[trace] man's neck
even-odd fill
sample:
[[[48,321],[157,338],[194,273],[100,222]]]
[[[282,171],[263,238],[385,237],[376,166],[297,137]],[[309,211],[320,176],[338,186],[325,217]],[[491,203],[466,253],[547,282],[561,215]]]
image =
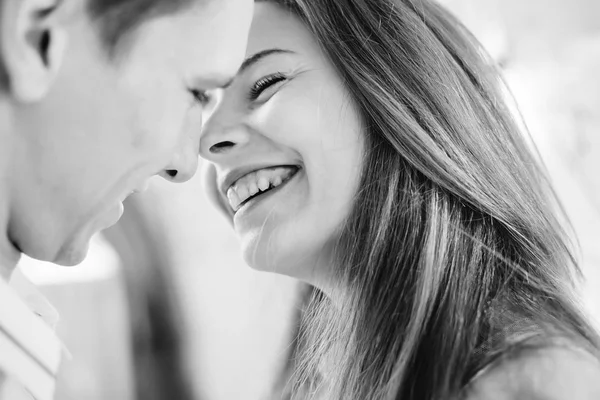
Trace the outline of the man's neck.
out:
[[[12,273],[20,259],[21,253],[15,247],[9,237],[8,229],[9,223],[9,210],[7,198],[6,199],[7,192],[0,185],[0,275],[0,279],[7,281],[11,278]],[[1,185],[2,179],[0,179],[0,184]],[[0,176],[2,172],[0,169]]]
[[[8,230],[10,222],[10,199],[9,195],[10,191],[9,178],[8,173],[11,161],[11,157],[12,139],[10,129],[10,116],[5,100],[0,98],[0,278],[8,281],[20,259],[21,253],[15,247],[10,239]]]
[[[12,245],[7,239],[7,237],[3,237],[1,240],[0,249],[0,279],[4,279],[6,281],[10,280],[10,278],[20,259],[21,253],[16,249]]]

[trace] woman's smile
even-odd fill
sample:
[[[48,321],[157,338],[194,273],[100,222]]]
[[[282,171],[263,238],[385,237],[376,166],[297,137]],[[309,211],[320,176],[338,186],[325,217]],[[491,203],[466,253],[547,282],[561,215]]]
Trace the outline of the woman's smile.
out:
[[[250,172],[238,179],[227,189],[226,196],[233,211],[235,213],[247,204],[256,202],[264,198],[267,193],[270,193],[283,186],[299,171],[299,167],[295,166],[276,166],[274,167],[264,168]]]
[[[275,175],[274,182],[266,191],[258,193],[250,197],[239,206],[235,213],[233,220],[235,228],[240,231],[244,231],[264,225],[266,220],[274,217],[280,214],[291,214],[298,204],[297,203],[302,191],[296,184],[301,180],[303,175],[301,169],[298,168],[294,169],[288,169],[284,175]]]

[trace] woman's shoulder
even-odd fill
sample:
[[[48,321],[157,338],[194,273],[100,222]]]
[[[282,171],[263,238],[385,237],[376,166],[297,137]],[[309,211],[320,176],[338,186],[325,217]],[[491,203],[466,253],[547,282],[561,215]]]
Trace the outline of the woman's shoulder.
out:
[[[553,346],[534,350],[525,351],[500,363],[476,378],[467,388],[466,400],[518,400],[522,399],[541,400],[600,400],[600,361],[589,353],[572,347]]]

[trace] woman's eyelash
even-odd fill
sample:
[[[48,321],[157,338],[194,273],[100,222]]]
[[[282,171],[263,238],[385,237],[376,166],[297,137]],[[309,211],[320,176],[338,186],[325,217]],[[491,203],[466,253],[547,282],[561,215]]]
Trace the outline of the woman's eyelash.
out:
[[[250,88],[249,95],[249,99],[252,101],[256,100],[262,92],[271,86],[282,81],[286,79],[286,76],[281,73],[276,73],[271,75],[264,77],[255,82],[253,86]]]

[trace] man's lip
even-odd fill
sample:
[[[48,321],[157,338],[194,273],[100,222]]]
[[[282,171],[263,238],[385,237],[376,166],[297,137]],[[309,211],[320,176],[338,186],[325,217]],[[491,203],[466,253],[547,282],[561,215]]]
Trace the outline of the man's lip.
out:
[[[129,192],[126,197],[128,197],[133,194],[144,193],[149,187],[150,183],[150,179],[147,179],[145,180]]]
[[[130,191],[126,193],[120,198],[119,197],[119,202],[122,203],[130,197],[131,195],[145,192],[148,188],[150,183],[149,179],[143,182],[139,185]]]
[[[300,165],[292,164],[265,164],[267,165],[254,166],[250,166],[234,169],[226,173],[218,178],[218,186],[222,195],[227,199],[227,192],[230,187],[236,182],[243,177],[249,174],[263,169],[278,168],[295,168],[300,169]]]
[[[147,179],[139,186],[133,190],[133,193],[144,193],[148,188],[150,183],[150,179]]]

